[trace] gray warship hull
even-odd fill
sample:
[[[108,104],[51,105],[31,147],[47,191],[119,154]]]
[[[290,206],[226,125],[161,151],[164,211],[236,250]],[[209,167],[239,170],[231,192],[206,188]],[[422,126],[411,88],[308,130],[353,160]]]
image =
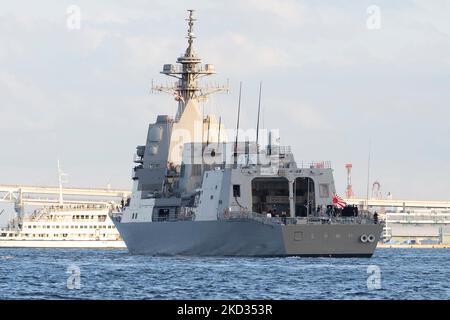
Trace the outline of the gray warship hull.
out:
[[[210,256],[257,256],[261,257],[280,256],[296,256],[355,257],[371,257],[376,247],[382,231],[382,224],[320,224],[316,225],[306,224],[279,225],[264,224],[251,220],[219,220],[217,221],[194,221],[158,222],[115,223],[131,254],[159,255]],[[375,236],[374,242],[361,242],[362,234]]]

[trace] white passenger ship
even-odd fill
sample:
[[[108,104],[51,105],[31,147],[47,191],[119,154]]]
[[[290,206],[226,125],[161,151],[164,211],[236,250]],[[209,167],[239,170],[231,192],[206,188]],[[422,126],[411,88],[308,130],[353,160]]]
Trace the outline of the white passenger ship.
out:
[[[114,203],[104,204],[78,204],[76,205],[64,204],[63,199],[63,178],[66,174],[62,172],[58,160],[59,194],[59,201],[57,205],[37,209],[29,216],[22,214],[19,209],[16,218],[9,220],[7,228],[0,228],[0,247],[25,247],[60,248],[126,248],[125,244],[122,240],[109,215],[116,205]]]
[[[35,210],[31,216],[19,217],[11,220],[6,228],[0,229],[0,247],[50,247],[55,248],[59,247],[72,248],[125,248],[125,245],[109,216],[109,206],[95,205],[60,205]]]

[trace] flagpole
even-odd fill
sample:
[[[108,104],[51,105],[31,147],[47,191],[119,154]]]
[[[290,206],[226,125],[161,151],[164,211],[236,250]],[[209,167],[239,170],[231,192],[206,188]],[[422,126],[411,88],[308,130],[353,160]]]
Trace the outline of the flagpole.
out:
[[[57,159],[58,172],[59,186],[59,205],[62,206],[63,206],[63,199],[62,182],[62,173],[61,171],[59,159]]]

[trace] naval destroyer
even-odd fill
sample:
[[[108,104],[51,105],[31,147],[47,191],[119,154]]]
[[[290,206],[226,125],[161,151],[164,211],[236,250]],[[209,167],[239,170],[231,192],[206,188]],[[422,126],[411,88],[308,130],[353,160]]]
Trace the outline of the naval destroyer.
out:
[[[259,140],[240,142],[236,131],[230,142],[223,124],[213,115],[205,115],[200,112],[200,105],[210,94],[222,91],[224,87],[200,86],[199,79],[216,73],[212,64],[204,64],[194,49],[194,23],[193,10],[188,10],[188,47],[177,60],[177,64],[165,64],[161,73],[176,78],[176,82],[171,86],[153,86],[155,90],[163,91],[174,95],[179,107],[175,116],[158,115],[155,123],[150,124],[145,145],[137,146],[132,174],[133,186],[132,195],[122,208],[111,213],[112,219],[131,254],[167,255],[230,256],[292,256],[371,257],[379,240],[383,226],[369,214],[358,213],[357,209],[349,207],[340,210],[333,205],[335,190],[332,167],[325,161],[297,164],[289,147],[280,145],[278,136],[275,131],[269,131],[267,143],[260,145]]]

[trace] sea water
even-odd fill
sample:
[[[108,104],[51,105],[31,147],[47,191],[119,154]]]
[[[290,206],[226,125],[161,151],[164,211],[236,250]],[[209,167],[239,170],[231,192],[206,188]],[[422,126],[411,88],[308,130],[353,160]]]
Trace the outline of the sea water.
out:
[[[450,249],[377,249],[372,258],[305,258],[299,257],[277,258],[179,257],[155,257],[130,254],[125,250],[65,249],[10,249],[0,248],[0,299],[284,299],[450,299]]]

